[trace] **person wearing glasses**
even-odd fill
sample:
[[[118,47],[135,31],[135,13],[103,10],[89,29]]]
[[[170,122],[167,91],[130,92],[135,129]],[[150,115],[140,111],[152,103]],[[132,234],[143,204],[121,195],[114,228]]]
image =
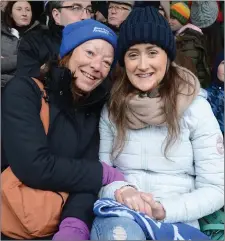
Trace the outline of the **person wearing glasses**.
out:
[[[118,33],[120,25],[121,25],[124,20],[126,20],[126,19],[132,10],[134,3],[134,1],[111,1],[109,2],[108,11],[108,26],[112,28],[114,31]]]
[[[39,78],[40,74],[40,68],[43,67],[46,62],[58,55],[61,41],[62,37],[62,31],[66,25],[87,19],[92,18],[94,14],[92,7],[91,1],[45,1],[44,6],[46,15],[49,17],[48,26],[42,26],[31,34],[27,34],[25,38],[20,42],[18,49],[17,63],[17,67],[16,76],[27,76]]]

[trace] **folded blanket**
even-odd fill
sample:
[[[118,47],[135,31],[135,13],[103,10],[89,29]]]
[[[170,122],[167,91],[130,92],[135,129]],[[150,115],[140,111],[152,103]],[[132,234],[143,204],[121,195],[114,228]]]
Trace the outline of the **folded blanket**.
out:
[[[103,217],[126,217],[131,219],[138,223],[142,229],[146,236],[147,240],[209,240],[209,237],[204,234],[199,230],[193,227],[183,223],[175,223],[171,224],[158,221],[151,218],[144,214],[130,209],[124,205],[117,202],[111,199],[104,198],[95,202],[94,207],[94,212],[96,216]]]

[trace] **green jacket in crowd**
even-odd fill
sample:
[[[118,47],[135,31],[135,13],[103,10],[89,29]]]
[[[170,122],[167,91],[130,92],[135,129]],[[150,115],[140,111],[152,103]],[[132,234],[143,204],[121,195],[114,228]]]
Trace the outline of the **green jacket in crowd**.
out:
[[[208,65],[207,58],[207,52],[205,47],[205,43],[204,36],[200,29],[199,29],[195,26],[191,24],[188,24],[184,26],[176,33],[176,38],[177,50],[184,54],[186,56],[190,57],[197,71],[197,76],[201,84],[201,87],[206,88],[208,87],[211,81],[210,70],[209,63]]]

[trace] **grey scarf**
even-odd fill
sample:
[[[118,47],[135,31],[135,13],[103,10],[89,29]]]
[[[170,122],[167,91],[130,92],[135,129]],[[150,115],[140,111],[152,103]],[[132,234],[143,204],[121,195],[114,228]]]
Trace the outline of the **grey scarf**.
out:
[[[163,113],[164,102],[161,97],[157,93],[157,91],[154,91],[154,96],[144,95],[145,96],[136,95],[131,98],[127,104],[127,108],[126,115],[128,126],[131,129],[140,129],[150,125],[166,125],[166,119],[164,111]],[[178,69],[179,74],[181,75],[191,83],[195,86],[194,91],[185,83],[180,87],[179,93],[177,97],[177,108],[178,118],[181,118],[186,109],[188,108],[198,94],[200,90],[200,85],[199,81],[195,75],[185,68],[179,66],[173,63]]]

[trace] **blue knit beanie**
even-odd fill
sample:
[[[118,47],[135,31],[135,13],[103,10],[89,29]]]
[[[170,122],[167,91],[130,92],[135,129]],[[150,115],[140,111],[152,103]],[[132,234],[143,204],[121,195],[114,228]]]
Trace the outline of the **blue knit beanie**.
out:
[[[119,60],[119,64],[124,67],[124,56],[127,50],[132,46],[136,44],[147,43],[154,44],[164,49],[168,56],[171,61],[175,60],[176,54],[176,50],[175,39],[169,24],[165,18],[160,14],[156,8],[149,6],[143,8],[138,7],[132,11],[127,18],[122,24],[120,28],[119,36],[118,41],[118,53],[117,53]]]
[[[116,53],[117,43],[117,36],[110,28],[103,24],[95,20],[91,19],[86,19],[88,20],[85,20],[70,24],[65,27],[63,31],[63,36],[60,48],[60,57],[62,58],[71,51],[83,43],[90,40],[97,39],[102,39],[106,41],[112,45],[114,49],[114,53]]]

